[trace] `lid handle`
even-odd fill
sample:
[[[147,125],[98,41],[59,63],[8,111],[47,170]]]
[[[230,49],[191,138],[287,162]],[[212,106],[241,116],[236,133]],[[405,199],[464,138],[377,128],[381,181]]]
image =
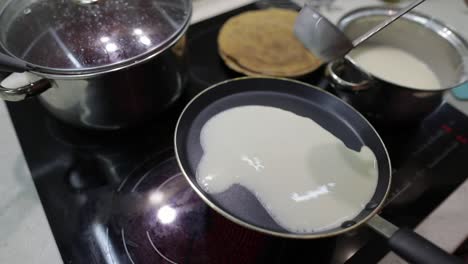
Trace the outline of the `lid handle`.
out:
[[[2,53],[0,53],[0,71],[9,72],[23,72],[31,70],[31,68],[25,63],[15,58],[6,55]]]

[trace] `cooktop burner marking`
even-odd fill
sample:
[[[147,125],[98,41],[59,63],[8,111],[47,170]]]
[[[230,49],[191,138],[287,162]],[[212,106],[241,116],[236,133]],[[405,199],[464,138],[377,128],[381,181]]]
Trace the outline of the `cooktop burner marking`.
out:
[[[173,261],[167,257],[162,254],[155,245],[152,240],[150,236],[149,231],[146,232],[148,240],[153,248],[156,252],[159,255],[165,260],[170,263],[173,264],[179,264],[174,261]]]
[[[127,255],[127,256],[131,262],[132,264],[136,264],[135,263],[131,257],[131,255],[129,253],[126,243],[125,236],[125,232],[123,228],[122,227],[121,232],[122,240],[125,251]]]
[[[403,193],[412,186],[412,182],[408,182],[403,186],[401,187],[389,194],[389,197],[385,203],[385,206],[388,205],[397,198],[398,198],[399,195]]]
[[[429,169],[431,169],[433,168],[446,158],[451,153],[461,145],[459,142],[455,142],[453,143],[444,151],[431,163],[428,166]]]
[[[151,171],[150,171],[146,173],[137,181],[137,182],[132,189],[131,192],[135,192],[135,191],[143,181],[150,173],[151,175]],[[169,160],[166,160],[161,163],[154,169],[152,170],[157,170],[161,167],[165,165],[169,162],[171,161],[171,159],[167,159]]]

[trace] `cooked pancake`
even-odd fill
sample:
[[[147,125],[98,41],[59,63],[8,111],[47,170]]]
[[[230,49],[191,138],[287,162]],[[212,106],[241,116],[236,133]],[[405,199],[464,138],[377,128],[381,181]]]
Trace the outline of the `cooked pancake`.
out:
[[[218,43],[220,55],[230,69],[249,75],[262,75],[284,77],[295,77],[304,75],[313,71],[319,67],[321,63],[314,55],[309,52],[295,36],[293,30],[295,21],[298,14],[296,11],[286,9],[273,8],[264,10],[245,12],[228,20],[223,26],[218,37]]]

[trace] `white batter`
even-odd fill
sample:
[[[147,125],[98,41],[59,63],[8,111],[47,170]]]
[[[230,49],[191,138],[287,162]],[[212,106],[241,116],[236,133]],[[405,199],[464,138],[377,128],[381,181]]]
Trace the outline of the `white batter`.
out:
[[[376,155],[367,147],[363,147],[360,153],[347,148],[341,141],[312,120],[278,108],[261,106],[244,106],[226,110],[211,118],[203,127],[201,133],[201,143],[204,153],[197,170],[197,182],[209,193],[221,193],[234,184],[240,184],[252,192],[279,225],[291,232],[303,233],[330,229],[341,225],[344,221],[351,220],[358,215],[373,196],[377,183]]]
[[[375,76],[387,81],[395,83],[405,87],[424,89],[431,90],[441,88],[441,84],[435,73],[431,70],[427,64],[405,50],[389,46],[370,44],[364,44],[351,52],[350,55],[359,66]]]

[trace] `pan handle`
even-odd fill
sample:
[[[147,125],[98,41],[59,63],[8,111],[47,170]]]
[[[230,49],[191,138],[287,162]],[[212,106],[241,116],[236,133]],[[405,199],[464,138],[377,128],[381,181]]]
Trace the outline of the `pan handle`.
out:
[[[463,264],[462,260],[448,253],[431,242],[409,229],[400,229],[391,223],[377,215],[376,215],[368,221],[367,224],[382,235],[388,238],[389,247],[398,255],[408,262],[416,264]]]

